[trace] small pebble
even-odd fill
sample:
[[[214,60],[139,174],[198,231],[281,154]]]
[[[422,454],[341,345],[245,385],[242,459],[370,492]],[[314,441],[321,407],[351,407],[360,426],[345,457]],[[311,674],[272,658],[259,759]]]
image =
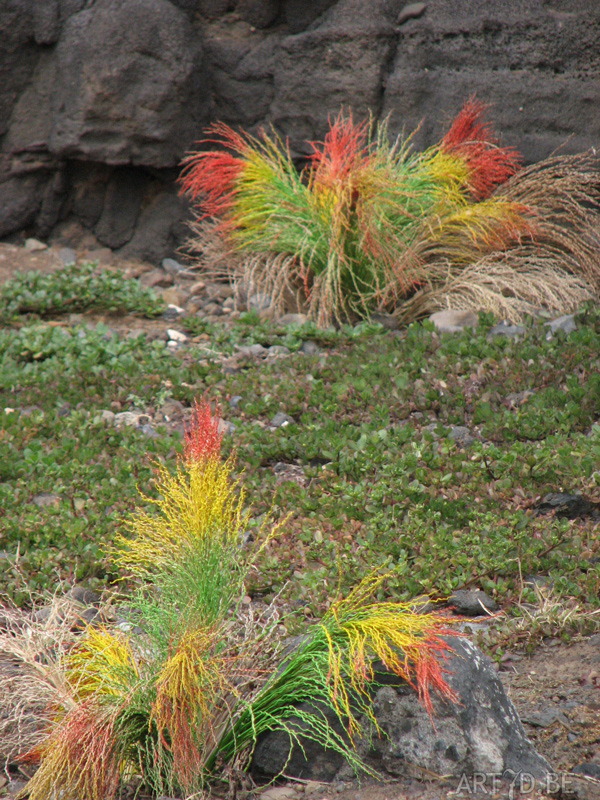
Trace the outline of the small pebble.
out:
[[[320,349],[318,345],[313,341],[308,340],[303,342],[302,346],[300,348],[300,352],[310,356],[320,353]]]
[[[24,249],[30,252],[42,251],[47,249],[47,245],[40,241],[34,238],[27,238],[24,244]]]

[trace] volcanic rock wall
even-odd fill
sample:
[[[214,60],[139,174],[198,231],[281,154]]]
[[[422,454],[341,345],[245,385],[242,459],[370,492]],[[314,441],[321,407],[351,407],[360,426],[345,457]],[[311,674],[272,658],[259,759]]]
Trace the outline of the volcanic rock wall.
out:
[[[155,261],[172,254],[185,237],[188,209],[175,184],[179,162],[209,122],[217,119],[252,130],[270,122],[289,140],[294,157],[306,155],[306,140],[323,138],[329,116],[351,106],[357,118],[372,112],[377,119],[390,115],[390,133],[410,132],[422,123],[413,141],[418,148],[431,144],[470,94],[493,104],[492,116],[504,141],[518,147],[530,162],[556,151],[573,152],[600,145],[600,3],[596,0],[439,0],[407,4],[402,0],[1,0],[0,11],[0,238],[33,235],[111,247],[122,255]]]

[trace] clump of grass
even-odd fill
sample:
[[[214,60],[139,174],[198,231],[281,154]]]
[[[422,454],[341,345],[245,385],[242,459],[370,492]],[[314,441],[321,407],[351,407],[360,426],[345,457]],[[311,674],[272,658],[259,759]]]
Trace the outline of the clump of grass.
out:
[[[484,117],[485,107],[475,99],[467,102],[440,143],[421,153],[412,152],[410,138],[389,144],[386,124],[354,123],[351,113],[334,119],[323,142],[311,142],[313,152],[306,170],[299,174],[284,143],[273,133],[262,132],[258,138],[235,132],[223,124],[212,125],[204,144],[221,148],[203,150],[186,157],[181,182],[183,191],[200,205],[190,245],[202,268],[270,296],[276,310],[291,305],[306,311],[322,327],[387,309],[407,322],[444,307],[469,307],[520,318],[541,306],[560,314],[574,309],[600,289],[600,260],[597,253],[599,184],[598,162],[594,156],[554,157],[534,167],[520,169],[520,156],[514,149],[502,146]]]
[[[116,795],[121,780],[137,774],[155,794],[203,791],[221,764],[236,761],[244,766],[259,734],[278,728],[288,732],[292,741],[309,738],[340,752],[358,769],[366,769],[353,748],[354,737],[361,733],[360,716],[365,713],[373,720],[369,687],[375,677],[372,664],[375,658],[412,685],[431,715],[431,689],[451,700],[457,699],[444,679],[443,661],[450,647],[441,637],[452,633],[441,613],[417,615],[406,603],[376,603],[370,599],[390,575],[378,571],[365,578],[354,592],[336,602],[320,623],[312,626],[300,648],[282,660],[281,629],[275,603],[256,613],[242,605],[248,573],[283,523],[270,527],[264,521],[252,545],[246,544],[249,522],[242,490],[231,479],[233,459],[221,460],[221,433],[207,403],[195,405],[193,422],[185,437],[183,458],[174,475],[157,466],[158,499],[149,502],[158,511],[135,510],[128,523],[129,535],[118,537],[111,556],[139,582],[133,600],[138,626],[127,633],[109,623],[87,628],[78,641],[68,640],[62,628],[51,634],[48,659],[30,681],[38,653],[31,657],[29,646],[0,642],[28,668],[10,684],[13,690],[29,688],[27,698],[51,704],[21,756],[40,765],[25,791],[32,800],[58,795],[74,800],[109,800]],[[297,709],[302,701],[323,702],[346,727],[348,737],[337,734],[324,714]],[[20,749],[24,740],[13,734],[13,749]]]
[[[117,270],[100,269],[95,263],[68,264],[51,274],[44,274],[34,271],[15,277],[0,290],[0,319],[6,322],[20,315],[36,315],[43,318],[55,315],[82,312],[94,308],[113,312],[124,311],[136,313],[150,317],[158,316],[164,309],[164,303],[156,297],[152,291],[142,286],[137,280],[129,279]]]

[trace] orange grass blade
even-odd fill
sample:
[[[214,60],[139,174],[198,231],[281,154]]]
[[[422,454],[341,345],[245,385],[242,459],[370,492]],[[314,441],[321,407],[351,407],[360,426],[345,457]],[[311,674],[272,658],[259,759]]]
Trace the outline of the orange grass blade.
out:
[[[210,405],[204,398],[201,402],[196,399],[194,404],[192,420],[185,432],[184,445],[184,455],[186,462],[193,462],[200,463],[212,459],[220,459],[223,432],[219,432],[218,407],[213,417]]]
[[[218,712],[221,708],[225,685],[225,659],[217,653],[223,632],[215,627],[188,631],[180,638],[175,651],[164,665],[156,681],[156,699],[153,705],[151,717],[156,723],[164,746],[172,752],[174,770],[179,782],[187,790],[191,790],[204,770],[206,754],[211,752],[216,743],[214,724]]]
[[[439,146],[442,151],[459,155],[466,160],[469,170],[469,188],[475,200],[484,200],[500,185],[510,178],[518,169],[522,161],[520,153],[512,147],[501,147],[497,138],[490,124],[484,121],[486,106],[473,97],[466,102]]]
[[[341,112],[334,121],[323,142],[310,142],[313,152],[310,158],[311,185],[333,188],[345,183],[355,175],[356,171],[368,156],[367,144],[369,121],[367,120],[360,124],[354,124],[351,113],[347,118]]]
[[[30,800],[46,800],[58,796],[63,800],[113,800],[117,790],[121,771],[115,729],[116,712],[100,708],[91,699],[76,706],[58,725],[45,744],[41,746],[41,765],[24,790]]]
[[[212,136],[203,140],[199,144],[215,144],[221,148],[225,147],[232,152],[222,149],[191,153],[182,161],[184,168],[180,178],[181,192],[190,195],[193,201],[203,196],[202,202],[206,216],[219,217],[229,210],[234,202],[236,185],[245,163],[244,159],[250,150],[250,144],[244,135],[238,133],[224,123],[215,123],[206,130]]]

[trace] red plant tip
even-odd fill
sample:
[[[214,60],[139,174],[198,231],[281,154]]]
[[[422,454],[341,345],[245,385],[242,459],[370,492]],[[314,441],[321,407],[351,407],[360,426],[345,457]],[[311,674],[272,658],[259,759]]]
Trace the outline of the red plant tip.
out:
[[[346,119],[341,112],[332,124],[323,142],[309,142],[314,152],[310,155],[311,169],[315,182],[321,184],[329,186],[338,181],[344,181],[357,167],[366,154],[366,145],[368,121],[355,125],[350,114]]]
[[[210,405],[204,398],[201,402],[196,399],[194,403],[192,418],[190,425],[185,429],[184,444],[184,456],[186,461],[197,463],[219,458],[220,454],[223,435],[219,430],[218,408],[215,409],[215,416],[212,415]]]
[[[216,123],[208,128],[206,132],[212,137],[201,140],[201,144],[216,144],[220,149],[192,153],[183,160],[184,169],[179,179],[182,194],[189,194],[193,201],[201,197],[205,216],[219,217],[229,210],[234,200],[236,183],[244,166],[244,157],[250,147],[244,137],[223,123]]]
[[[440,149],[446,153],[458,155],[466,161],[470,173],[469,188],[475,200],[484,200],[500,185],[510,178],[518,169],[522,160],[520,153],[512,147],[501,147],[491,125],[484,120],[487,107],[475,98],[470,98],[464,105],[440,144]]]

